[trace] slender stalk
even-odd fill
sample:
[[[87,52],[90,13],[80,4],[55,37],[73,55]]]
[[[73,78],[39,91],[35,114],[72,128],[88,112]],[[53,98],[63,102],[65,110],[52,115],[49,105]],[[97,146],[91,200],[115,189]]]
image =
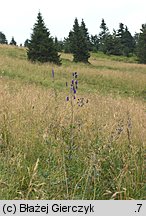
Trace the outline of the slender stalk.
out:
[[[69,160],[71,160],[72,153],[74,142],[74,108],[73,99],[73,95],[71,95],[71,123],[70,128],[71,126],[70,135],[70,143],[69,156]]]

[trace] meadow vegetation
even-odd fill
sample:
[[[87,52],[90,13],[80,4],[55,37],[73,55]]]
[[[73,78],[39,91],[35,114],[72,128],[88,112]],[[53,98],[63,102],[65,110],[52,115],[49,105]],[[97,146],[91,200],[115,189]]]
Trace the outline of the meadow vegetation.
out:
[[[145,199],[146,195],[145,178],[146,180],[145,167],[146,123],[146,65],[138,64],[134,58],[107,56],[100,53],[93,53],[88,61],[92,64],[72,63],[73,55],[61,53],[62,66],[58,66],[49,63],[41,64],[28,62],[25,48],[4,45],[0,45],[0,199]],[[77,71],[78,75],[78,86],[76,99],[72,101],[66,101],[66,97],[69,95],[70,87],[66,87],[66,82],[70,83],[73,74],[71,73]],[[77,102],[81,97],[83,102],[80,106]],[[53,67],[55,73],[54,80],[51,72]],[[70,145],[71,141],[73,145],[70,152]]]

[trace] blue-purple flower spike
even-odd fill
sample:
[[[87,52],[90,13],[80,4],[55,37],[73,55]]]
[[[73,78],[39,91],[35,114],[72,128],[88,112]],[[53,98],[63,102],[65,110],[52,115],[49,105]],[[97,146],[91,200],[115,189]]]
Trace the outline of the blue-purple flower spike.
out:
[[[76,94],[76,89],[72,90],[74,91],[74,94]]]
[[[52,76],[54,79],[54,69],[52,69]]]
[[[76,95],[78,87],[78,83],[77,76],[78,76],[77,72],[73,72],[72,75],[73,76],[71,80],[70,87],[71,98],[70,99],[67,95],[66,100],[67,101],[71,100],[69,99],[73,100],[71,99],[76,99]],[[66,81],[66,83],[66,88],[68,85]]]

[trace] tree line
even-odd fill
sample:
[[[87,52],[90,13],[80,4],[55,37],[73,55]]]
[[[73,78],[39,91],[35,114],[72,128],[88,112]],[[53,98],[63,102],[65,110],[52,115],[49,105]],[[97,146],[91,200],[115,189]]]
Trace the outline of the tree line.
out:
[[[128,56],[136,55],[138,58],[138,62],[146,64],[146,24],[142,24],[142,28],[141,28],[139,33],[135,33],[133,37],[127,26],[122,23],[119,24],[119,28],[111,33],[110,32],[106,23],[103,18],[101,22],[99,34],[93,35],[89,35],[88,29],[83,19],[80,25],[77,18],[75,18],[73,26],[68,35],[63,41],[59,41],[56,36],[54,39],[50,34],[50,33],[45,24],[41,13],[39,12],[37,16],[37,20],[33,27],[33,31],[30,39],[28,39],[24,42],[24,46],[27,47],[27,53],[28,59],[34,62],[39,61],[43,63],[46,62],[52,62],[56,64],[60,65],[61,63],[59,52],[72,53],[74,62],[80,62],[89,63],[90,52],[96,52],[100,51],[108,55]],[[0,44],[9,44],[4,33],[0,32]],[[17,45],[17,44],[13,36],[10,43],[12,45]]]
[[[8,44],[8,40],[6,38],[5,34],[2,32],[0,32],[0,44]],[[13,36],[9,44],[12,45],[17,45],[16,41],[15,40]]]

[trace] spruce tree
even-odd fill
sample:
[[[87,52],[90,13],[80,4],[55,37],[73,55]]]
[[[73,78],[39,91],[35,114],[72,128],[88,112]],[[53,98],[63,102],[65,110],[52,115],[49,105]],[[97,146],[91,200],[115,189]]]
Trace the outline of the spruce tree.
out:
[[[56,50],[58,51],[56,52],[62,52],[63,48],[63,42],[58,40],[58,38],[56,36],[54,40]]]
[[[109,35],[109,30],[103,18],[100,26],[101,32],[99,34],[100,38],[103,39],[108,35]]]
[[[8,43],[6,37],[4,33],[0,32],[0,44],[7,44]]]
[[[138,38],[137,49],[137,55],[140,63],[142,63],[146,64],[146,24],[143,24],[142,27],[141,31]]]
[[[89,33],[87,27],[86,29],[86,25],[83,19],[82,18],[80,29],[81,27],[81,30],[86,40],[87,46],[88,44],[88,48],[91,52],[91,45]]]
[[[105,53],[106,53],[106,45],[107,39],[109,36],[110,35],[109,30],[104,20],[103,18],[100,26],[101,32],[99,34],[99,50]]]
[[[90,40],[91,47],[91,51],[96,52],[99,50],[99,37],[96,35],[91,35]]]
[[[58,54],[54,44],[53,39],[50,35],[50,33],[46,27],[44,21],[40,12],[39,11],[37,18],[37,22],[35,23],[33,28],[33,32],[31,36],[31,39],[29,40],[27,53],[28,59],[34,62],[37,61],[44,63],[45,62],[51,62],[59,65],[61,64],[60,60],[60,56]]]
[[[12,45],[16,46],[17,44],[14,38],[13,36],[10,42],[10,45]]]
[[[119,28],[117,32],[117,36],[120,41],[121,46],[120,47],[119,46],[121,55],[127,56],[127,57],[134,52],[135,44],[134,38],[132,36],[127,27],[126,25],[125,27],[123,23],[120,23],[119,26]]]
[[[122,37],[124,33],[124,25],[125,24],[121,23],[119,24],[119,28],[117,32],[117,36],[121,38],[122,38]]]
[[[28,47],[29,41],[29,39],[26,39],[24,43],[24,47]]]
[[[123,50],[123,55],[128,57],[128,56],[134,52],[135,44],[134,38],[133,37],[129,31],[127,27],[127,25],[123,34],[122,40]]]
[[[117,31],[113,30],[113,34],[108,36],[106,39],[106,43],[105,41],[106,47],[106,54],[113,55],[119,55],[123,54],[121,52],[121,44],[120,39],[116,36],[116,32]]]
[[[74,57],[73,61],[77,62],[81,62],[88,63],[88,60],[90,56],[89,51],[88,43],[87,41],[87,37],[84,30],[83,31],[83,26],[79,26],[78,19],[76,18],[74,22],[73,29],[74,30],[70,31],[69,36],[71,52],[73,53],[73,57]]]
[[[63,43],[63,49],[65,53],[71,53],[71,49],[70,38],[68,37],[66,38],[64,38]]]

